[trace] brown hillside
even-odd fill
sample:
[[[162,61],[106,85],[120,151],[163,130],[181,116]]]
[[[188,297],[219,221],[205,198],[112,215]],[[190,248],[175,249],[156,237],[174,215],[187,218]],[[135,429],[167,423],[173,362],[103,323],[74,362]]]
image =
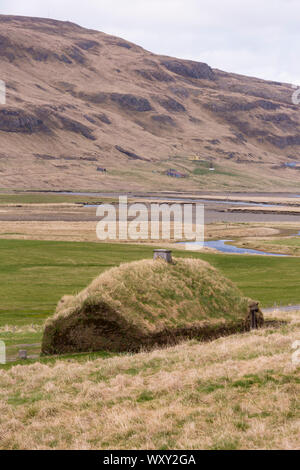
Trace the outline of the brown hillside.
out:
[[[298,160],[300,141],[299,107],[292,104],[291,97],[293,90],[288,84],[265,81],[211,69],[207,64],[156,55],[122,39],[84,28],[75,24],[46,19],[4,16],[0,15],[0,78],[7,83],[7,104],[0,106],[0,162],[1,188],[54,189],[135,189],[175,189],[260,188],[297,187],[300,177],[299,170],[282,167],[285,163]],[[170,167],[189,177],[175,179],[164,174]],[[188,157],[197,154],[206,164],[189,161]],[[211,158],[215,164],[215,173],[207,170],[207,163]],[[108,172],[105,177],[96,167],[107,168]]]

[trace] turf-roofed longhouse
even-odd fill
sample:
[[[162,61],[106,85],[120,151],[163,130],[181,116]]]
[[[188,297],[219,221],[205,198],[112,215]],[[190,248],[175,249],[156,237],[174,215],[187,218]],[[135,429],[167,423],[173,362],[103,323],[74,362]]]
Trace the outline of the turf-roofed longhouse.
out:
[[[84,290],[74,297],[70,296],[63,297],[59,303],[55,314],[47,320],[43,337],[42,354],[59,354],[69,352],[78,352],[102,350],[117,351],[137,351],[141,348],[148,348],[157,345],[174,344],[183,338],[197,337],[201,338],[214,337],[244,329],[249,299],[243,297],[235,285],[221,275],[218,271],[202,260],[190,259],[175,259],[173,263],[169,264],[162,260],[144,260],[125,264],[102,273]]]

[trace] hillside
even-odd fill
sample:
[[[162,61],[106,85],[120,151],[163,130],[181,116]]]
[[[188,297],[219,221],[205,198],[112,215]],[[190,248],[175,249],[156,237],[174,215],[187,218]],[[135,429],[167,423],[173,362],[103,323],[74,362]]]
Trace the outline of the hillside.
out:
[[[0,188],[37,189],[157,190],[166,189],[258,189],[299,188],[300,173],[296,167],[289,167],[285,164],[297,161],[300,142],[299,107],[292,104],[291,98],[293,90],[290,85],[232,74],[213,69],[207,64],[156,55],[128,41],[70,23],[47,19],[5,16],[0,15],[0,78],[7,83],[7,105],[0,105]],[[164,174],[171,167],[187,177],[173,178]],[[188,160],[192,155],[198,155],[202,162]],[[215,172],[208,171],[209,160],[214,163]],[[107,174],[97,171],[98,167],[107,169]]]

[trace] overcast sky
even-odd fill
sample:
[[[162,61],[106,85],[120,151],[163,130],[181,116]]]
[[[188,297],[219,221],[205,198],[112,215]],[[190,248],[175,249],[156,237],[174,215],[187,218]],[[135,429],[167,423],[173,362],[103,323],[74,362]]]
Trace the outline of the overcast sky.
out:
[[[297,47],[300,42],[299,20],[300,16],[300,0],[114,0],[0,0],[0,13],[30,16],[47,17],[72,21],[84,26],[122,37],[156,53],[174,56],[206,62],[213,67],[228,71],[274,80],[300,84],[300,64]]]

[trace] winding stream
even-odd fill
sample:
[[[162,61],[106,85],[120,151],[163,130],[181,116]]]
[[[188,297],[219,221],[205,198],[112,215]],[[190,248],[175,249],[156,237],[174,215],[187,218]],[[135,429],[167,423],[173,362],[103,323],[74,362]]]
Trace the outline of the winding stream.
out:
[[[251,249],[245,248],[241,248],[234,245],[227,243],[234,240],[223,240],[205,241],[203,246],[215,249],[223,253],[246,254],[262,255],[269,256],[273,256],[286,257],[290,255],[267,252]],[[188,245],[199,245],[201,242],[189,242]]]

